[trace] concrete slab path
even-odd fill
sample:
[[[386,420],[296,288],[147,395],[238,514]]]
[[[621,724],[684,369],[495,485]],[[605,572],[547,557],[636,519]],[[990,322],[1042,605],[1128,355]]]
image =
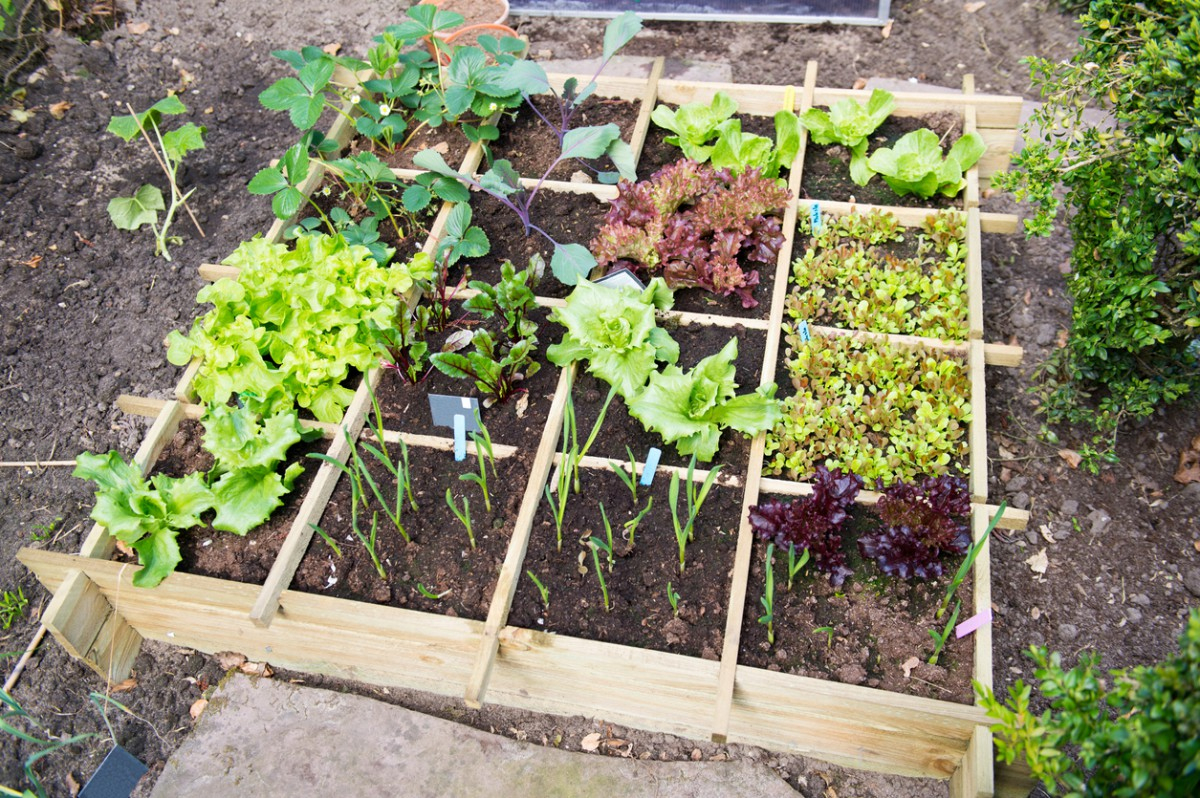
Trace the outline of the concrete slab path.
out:
[[[792,798],[798,795],[767,767],[746,762],[651,762],[569,752],[516,741],[363,697],[237,675],[219,687],[194,730],[167,763],[152,792],[153,798],[212,798],[216,796],[253,795],[263,798],[323,795],[386,796],[390,798],[474,798],[478,796],[523,796],[549,798]]]

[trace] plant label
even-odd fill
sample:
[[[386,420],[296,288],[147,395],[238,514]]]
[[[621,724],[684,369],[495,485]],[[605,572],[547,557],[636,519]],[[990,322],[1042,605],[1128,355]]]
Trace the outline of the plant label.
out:
[[[661,450],[656,447],[652,447],[649,451],[640,477],[639,484],[643,486],[651,486],[661,456]]]
[[[118,744],[108,753],[97,770],[79,793],[79,798],[128,798],[135,786],[149,768]]]
[[[811,226],[812,232],[815,234],[820,231],[821,223],[821,210],[818,204],[815,203],[810,206]]]
[[[640,292],[645,290],[646,286],[632,271],[626,268],[621,268],[595,281],[595,285],[601,285],[611,288],[633,288]]]
[[[466,433],[480,430],[478,399],[451,395],[428,394],[433,423],[437,426],[452,427],[454,434],[454,453],[456,462],[464,460],[466,455]]]
[[[956,626],[956,638],[961,638],[972,633],[991,621],[993,615],[992,610],[989,608],[982,612],[964,621]]]
[[[801,321],[798,328],[798,333],[801,341],[806,343],[811,341],[811,334],[808,325],[806,321]]]

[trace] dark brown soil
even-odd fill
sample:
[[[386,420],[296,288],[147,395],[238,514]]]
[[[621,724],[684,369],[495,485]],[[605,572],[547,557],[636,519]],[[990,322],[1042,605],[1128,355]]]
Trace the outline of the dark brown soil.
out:
[[[534,254],[540,254],[545,262],[545,276],[537,290],[540,296],[565,297],[574,287],[564,285],[554,278],[551,269],[553,246],[547,239],[535,231],[526,232],[520,218],[511,210],[487,194],[475,193],[472,197],[473,222],[487,233],[492,248],[488,255],[471,263],[472,278],[496,282],[500,276],[500,266],[507,259],[519,269],[525,268]],[[531,222],[561,244],[590,242],[602,224],[608,206],[590,195],[555,192],[543,189],[538,194],[532,207]],[[463,263],[451,269],[451,284],[456,283],[462,276]]]
[[[292,491],[283,497],[283,503],[266,522],[243,536],[216,530],[209,526],[197,527],[180,533],[178,539],[182,560],[177,570],[197,575],[218,577],[251,584],[263,584],[300,508],[302,502],[319,469],[319,461],[307,457],[310,453],[327,451],[329,441],[319,439],[309,443],[301,442],[290,448],[287,462],[279,467],[280,473],[291,463],[298,462],[304,465],[304,472],[294,481]],[[158,459],[155,471],[172,477],[181,477],[193,472],[210,470],[213,458],[203,447],[203,428],[199,422],[185,420],[169,445]]]
[[[472,455],[459,464],[452,453],[419,447],[409,447],[410,479],[418,511],[405,504],[400,518],[411,541],[407,543],[374,498],[370,510],[358,515],[361,533],[369,537],[373,512],[379,512],[375,551],[387,577],[381,578],[364,545],[352,532],[351,490],[348,478],[342,476],[319,525],[340,548],[340,558],[320,536],[315,534],[293,580],[293,589],[481,620],[486,617],[499,568],[503,561],[532,463],[529,450],[495,461],[495,474],[489,467],[488,480],[491,509],[487,510],[482,492],[476,484],[460,480],[461,474],[478,473],[479,463]],[[396,493],[396,481],[381,465],[367,456],[368,467],[383,496],[391,503]],[[449,489],[459,509],[466,498],[476,545],[473,549],[466,528],[450,510],[444,497]],[[437,597],[424,596],[418,584]]]
[[[570,494],[564,518],[560,551],[550,506],[543,500],[535,525],[523,569],[533,572],[548,590],[548,607],[527,572],[521,576],[509,623],[534,629],[719,660],[723,639],[730,576],[736,547],[741,501],[740,490],[713,487],[699,514],[694,541],[686,545],[684,572],[679,572],[679,551],[668,499],[669,479],[663,474],[657,475],[650,489],[640,488],[636,508],[627,487],[610,470],[582,470],[580,494]],[[606,539],[600,508],[602,503],[613,529],[615,561],[609,571],[605,554],[600,552],[611,608],[606,611],[590,550],[579,541],[592,535]],[[653,496],[652,508],[636,529],[633,548],[621,537],[623,524],[646,506],[647,496]],[[673,613],[667,592],[668,586],[679,595],[677,616]],[[681,492],[678,508],[686,524],[686,504]]]
[[[581,182],[596,182],[595,173],[616,171],[610,159],[604,157],[595,161],[582,162],[574,159],[559,164],[547,175],[546,171],[562,151],[556,132],[526,104],[521,107],[515,118],[507,118],[500,123],[500,137],[489,145],[494,161],[507,158],[520,176],[528,178],[572,181],[577,172],[587,177]],[[622,141],[629,142],[640,108],[641,103],[592,95],[575,112],[569,124],[572,129],[616,123],[620,129]],[[529,99],[543,116],[556,124],[561,124],[561,107],[554,97],[538,94]]]
[[[561,339],[561,328],[547,320],[548,310],[538,308],[531,316],[539,325],[538,335],[539,343],[535,358],[541,367],[533,376],[519,383],[518,393],[489,407],[484,407],[485,394],[471,382],[449,377],[431,366],[423,379],[414,385],[401,378],[395,371],[386,369],[376,393],[387,429],[419,434],[450,437],[453,432],[447,427],[434,427],[427,396],[431,394],[466,396],[480,398],[480,415],[494,443],[528,446],[540,438],[559,377],[559,369],[545,359],[545,348]],[[495,318],[485,325],[499,341],[503,325]],[[430,351],[439,351],[444,334],[430,339]],[[469,329],[459,325],[454,331]],[[472,327],[479,323],[475,318]]]
[[[471,144],[459,128],[443,125],[436,128],[422,126],[417,130],[410,129],[406,135],[411,137],[404,148],[391,153],[377,151],[377,155],[392,168],[419,169],[413,162],[413,157],[422,150],[431,149],[440,153],[447,164],[456,169],[462,165]]]
[[[974,700],[971,685],[974,638],[969,636],[957,640],[952,631],[935,665],[929,663],[935,647],[930,629],[941,633],[953,612],[953,604],[941,620],[934,616],[958,565],[958,559],[946,560],[946,572],[939,580],[904,580],[882,574],[872,561],[863,562],[854,540],[871,525],[871,513],[856,506],[843,538],[848,565],[855,572],[839,587],[834,587],[827,576],[806,565],[797,575],[791,591],[787,590],[788,551],[774,551],[774,645],[769,644],[767,625],[761,622],[765,579],[766,542],[756,539],[742,628],[740,664],[968,704]],[[970,575],[955,593],[963,607],[958,623],[969,618],[973,604]]]
[[[806,149],[801,184],[801,196],[805,198],[889,206],[940,208],[962,208],[960,198],[947,198],[940,195],[925,199],[913,194],[901,197],[891,190],[882,176],[874,175],[866,186],[859,186],[852,181],[849,173],[850,153],[848,149],[839,145],[819,145],[810,142]],[[903,135],[921,128],[930,128],[946,142],[952,142],[962,134],[962,121],[960,115],[948,112],[920,117],[891,116],[872,134],[868,148],[868,156],[878,149],[893,146]]]
[[[691,368],[702,358],[718,352],[733,336],[739,339],[735,378],[741,393],[747,393],[757,387],[761,374],[765,333],[756,330],[690,325],[683,325],[670,330],[670,334],[680,346],[681,356],[677,365],[684,370]],[[646,431],[641,422],[629,415],[623,399],[617,395],[612,401],[606,413],[602,430],[588,454],[628,462],[627,445],[639,462],[644,462],[650,447],[662,449],[661,464],[686,466],[691,458],[679,454],[674,445],[664,445],[660,435]],[[574,394],[578,434],[581,445],[589,436],[610,389],[608,384],[588,374],[581,366],[577,371]],[[722,465],[727,473],[745,475],[750,439],[735,430],[724,430],[716,456],[710,464],[699,463],[697,468],[710,468],[717,464]]]

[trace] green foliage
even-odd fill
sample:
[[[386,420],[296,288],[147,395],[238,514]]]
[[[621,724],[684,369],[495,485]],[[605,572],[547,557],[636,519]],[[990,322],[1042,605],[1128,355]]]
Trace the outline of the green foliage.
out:
[[[462,508],[460,510],[455,501],[450,488],[447,488],[445,495],[446,504],[465,529],[468,535],[471,549],[476,549],[476,542],[473,530],[469,507],[469,499],[465,496],[462,497]]]
[[[77,456],[73,476],[94,481],[98,488],[91,516],[118,540],[130,545],[137,553],[139,561],[144,567],[133,576],[133,585],[140,587],[153,587],[174,570],[182,559],[176,538],[179,532],[200,524],[202,513],[213,506],[215,499],[202,474],[193,473],[181,478],[172,478],[157,473],[147,483],[136,466],[126,463],[115,450],[102,455],[84,452]]]
[[[7,631],[17,619],[22,618],[29,601],[23,594],[23,589],[18,585],[18,591],[14,592],[5,590],[0,598],[0,628]]]
[[[883,176],[891,189],[901,197],[911,194],[926,198],[939,194],[948,197],[955,197],[966,185],[965,172],[979,160],[987,149],[981,136],[973,131],[959,138],[944,156],[937,134],[927,129],[918,129],[905,135],[891,148],[879,148],[867,159],[870,170]]]
[[[5,690],[0,691],[0,732],[32,746],[36,749],[22,763],[25,776],[33,791],[26,789],[19,793],[6,787],[0,787],[0,792],[25,798],[47,798],[47,793],[34,768],[38,761],[62,749],[101,736],[95,733],[85,733],[68,736],[56,736],[34,718]]]
[[[666,443],[673,443],[681,455],[693,455],[703,461],[711,461],[717,452],[722,431],[728,427],[750,435],[772,428],[780,419],[779,403],[774,399],[776,386],[772,383],[749,394],[736,395],[735,364],[738,349],[736,338],[731,338],[720,352],[706,357],[686,372],[673,365],[651,372],[646,387],[628,401],[629,414],[639,420],[647,430],[658,432]]]
[[[86,452],[79,454],[73,476],[94,481],[98,488],[91,517],[117,539],[133,547],[143,568],[133,578],[134,586],[154,587],[182,561],[176,538],[179,532],[201,524],[201,514],[214,509],[213,528],[243,535],[266,520],[303,470],[299,464],[290,465],[281,476],[275,469],[285,460],[287,450],[302,437],[298,417],[290,410],[260,421],[254,413],[243,407],[211,406],[203,418],[205,447],[214,457],[214,467],[207,473],[192,473],[178,479],[155,473],[147,483],[136,466],[125,462],[115,450],[101,456]]]
[[[547,356],[552,363],[564,367],[578,360],[587,360],[587,371],[610,384],[623,396],[630,397],[639,392],[655,369],[658,359],[673,364],[679,355],[678,345],[656,322],[654,310],[670,308],[673,296],[661,278],[654,278],[643,292],[598,286],[583,278],[567,298],[565,307],[554,309],[549,318],[567,328],[562,341],[547,348]]]
[[[802,479],[814,473],[818,464],[853,472],[870,481],[918,480],[921,476],[948,474],[954,459],[966,455],[970,384],[967,368],[961,360],[928,348],[891,346],[879,340],[816,336],[804,343],[793,331],[786,337],[790,348],[787,364],[795,394],[782,400],[783,420],[767,436],[764,472]]]
[[[773,621],[774,621],[774,543],[769,543],[765,555],[765,573],[764,592],[759,601],[764,609],[764,614],[758,618],[758,623],[767,625],[768,644],[773,645],[775,641]]]
[[[529,316],[537,305],[533,288],[537,285],[538,275],[545,267],[540,255],[535,254],[528,268],[517,271],[511,262],[506,261],[501,265],[501,279],[494,285],[484,281],[470,281],[468,287],[478,292],[463,303],[463,308],[487,320],[498,314],[502,316],[505,322],[504,333],[511,341],[535,335],[538,326]]]
[[[686,474],[686,486],[685,495],[686,503],[685,522],[681,523],[678,503],[679,491],[681,479],[678,471],[672,470],[668,496],[679,556],[679,568],[681,575],[685,569],[686,549],[687,544],[694,540],[695,522],[722,467],[718,465],[708,472],[701,486],[697,487],[694,475],[696,456],[692,455]]]
[[[472,350],[465,354],[458,352],[438,352],[429,357],[433,366],[443,373],[453,378],[473,380],[475,387],[485,395],[485,405],[505,400],[519,390],[519,383],[540,370],[541,363],[534,359],[537,343],[537,337],[531,334],[512,342],[498,344],[487,329],[478,329],[471,338]]]
[[[221,279],[199,291],[197,302],[213,302],[214,308],[194,323],[188,337],[174,330],[169,336],[168,360],[177,365],[185,365],[194,357],[204,357],[194,385],[199,398],[211,405],[225,404],[234,393],[242,393],[249,407],[267,416],[298,405],[310,409],[319,421],[338,423],[354,392],[343,384],[353,368],[364,373],[375,365],[379,354],[372,329],[390,324],[398,312],[398,294],[410,290],[417,279],[427,279],[432,272],[432,260],[420,253],[409,263],[380,268],[364,247],[347,245],[342,238],[315,235],[298,238],[293,249],[257,238],[243,244],[223,263],[240,268],[238,280]]]
[[[1041,372],[1044,410],[1051,422],[1087,423],[1113,432],[1123,418],[1143,418],[1159,405],[1192,394],[1200,384],[1197,344],[1200,320],[1200,218],[1195,209],[1200,192],[1200,106],[1195,99],[1196,73],[1200,66],[1200,9],[1191,0],[1163,0],[1150,4],[1097,0],[1081,18],[1080,50],[1066,63],[1029,58],[1033,81],[1046,100],[1027,125],[1025,149],[1014,157],[1012,173],[998,177],[995,184],[1034,204],[1038,213],[1025,224],[1030,235],[1050,235],[1062,201],[1069,210],[1068,225],[1074,243],[1067,286],[1073,300],[1073,327],[1066,347],[1053,353]],[[1113,124],[1089,124],[1082,117],[1088,108],[1104,110],[1113,117]],[[1035,141],[1032,130],[1046,137]]]
[[[1049,792],[1077,798],[1134,798],[1138,796],[1192,796],[1200,789],[1200,626],[1200,610],[1192,609],[1177,652],[1158,664],[1110,672],[1111,686],[1097,673],[1099,654],[1084,653],[1075,667],[1065,671],[1059,654],[1034,646],[1028,652],[1038,667],[1035,672],[1042,696],[1052,703],[1039,717],[1030,708],[1032,688],[1018,679],[1003,704],[988,687],[975,683],[981,705],[997,723],[993,726],[998,756],[1008,764],[1021,756]]]
[[[894,95],[882,89],[874,89],[865,107],[849,97],[832,104],[828,112],[815,108],[807,110],[800,118],[799,123],[809,131],[814,142],[821,145],[840,144],[851,151],[850,174],[856,184],[865,186],[873,175],[866,154],[870,136],[890,115],[894,108]]]
[[[904,242],[904,229],[892,214],[875,210],[867,214],[848,214],[842,217],[824,216],[819,231],[802,257],[793,262],[792,279],[795,286],[786,298],[787,313],[794,322],[830,323],[844,328],[883,333],[901,333],[950,340],[966,340],[968,331],[968,307],[966,287],[966,230],[962,213],[946,210],[928,216],[921,227],[916,255],[899,258],[888,246]],[[807,231],[807,220],[801,220],[801,232]]]
[[[116,197],[109,202],[107,209],[114,226],[121,230],[135,231],[146,225],[150,226],[156,241],[155,254],[171,262],[168,245],[182,240],[169,234],[175,215],[194,191],[182,192],[177,183],[178,171],[188,153],[204,148],[205,127],[188,122],[173,130],[163,132],[161,125],[164,116],[184,115],[188,109],[178,97],[169,95],[142,112],[111,118],[106,130],[127,142],[144,137],[167,177],[171,195],[171,204],[167,205],[161,190],[150,184],[141,185],[131,197]],[[160,226],[159,211],[166,211]]]
[[[776,178],[782,168],[789,168],[799,149],[799,122],[795,114],[788,110],[780,110],[774,117],[776,135],[774,143],[767,137],[743,133],[740,120],[731,118],[738,108],[736,101],[723,92],[717,92],[710,103],[697,102],[686,104],[675,110],[660,104],[651,115],[652,120],[659,126],[671,131],[674,135],[665,137],[664,142],[681,147],[686,158],[702,163],[710,161],[715,168],[732,170],[735,175],[749,168],[757,168],[765,177]]]

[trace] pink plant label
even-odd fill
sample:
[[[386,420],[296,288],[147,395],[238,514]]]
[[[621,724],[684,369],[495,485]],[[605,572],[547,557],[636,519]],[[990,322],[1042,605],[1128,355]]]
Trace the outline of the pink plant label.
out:
[[[961,638],[976,631],[983,626],[991,622],[993,617],[992,609],[988,608],[982,612],[964,621],[956,626],[956,638]]]

